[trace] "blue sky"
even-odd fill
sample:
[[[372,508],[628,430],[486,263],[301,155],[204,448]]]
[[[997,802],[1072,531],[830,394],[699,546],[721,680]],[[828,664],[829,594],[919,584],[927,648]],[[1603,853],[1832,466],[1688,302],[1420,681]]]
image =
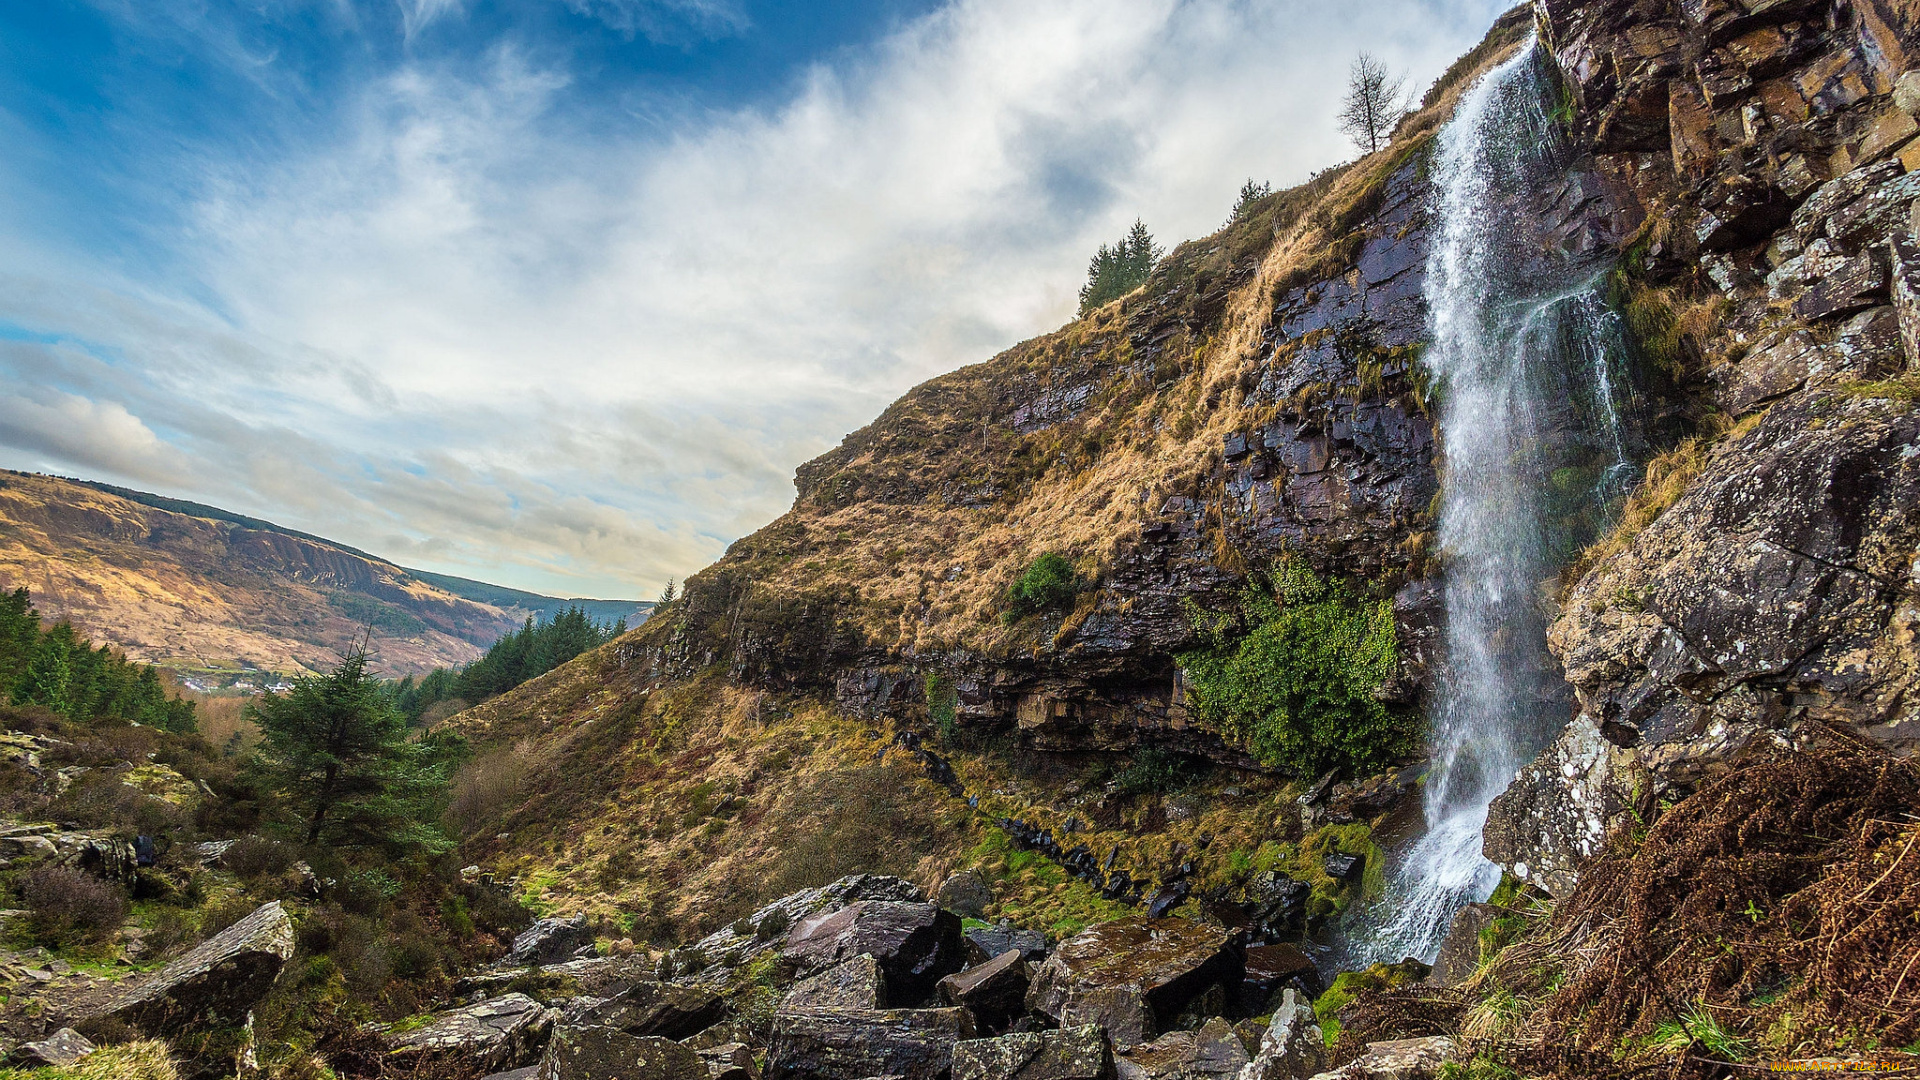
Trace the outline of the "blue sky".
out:
[[[1331,124],[1340,77],[1354,52],[1367,48],[1423,86],[1478,38],[1504,5],[1473,0],[993,0],[779,3],[745,0],[39,0],[0,7],[0,376],[0,466],[113,480],[257,514],[422,567],[568,595],[650,595],[786,508],[792,471],[915,384],[1068,319],[1088,252],[1140,215],[1169,243],[1210,231],[1249,175],[1285,185],[1349,155]]]

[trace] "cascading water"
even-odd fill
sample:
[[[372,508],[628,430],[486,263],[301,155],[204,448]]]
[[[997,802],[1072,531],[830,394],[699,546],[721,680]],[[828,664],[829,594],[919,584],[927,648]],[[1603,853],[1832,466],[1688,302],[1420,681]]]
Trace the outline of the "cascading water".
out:
[[[1433,338],[1424,359],[1440,390],[1438,415],[1443,462],[1439,539],[1444,559],[1448,654],[1432,708],[1431,764],[1424,795],[1426,831],[1406,850],[1362,950],[1370,959],[1435,958],[1454,911],[1469,900],[1484,900],[1498,884],[1499,870],[1480,853],[1489,804],[1555,733],[1568,714],[1563,685],[1544,646],[1548,612],[1545,584],[1569,553],[1591,535],[1632,474],[1617,400],[1630,376],[1618,320],[1601,291],[1605,268],[1547,251],[1533,225],[1533,196],[1565,175],[1564,136],[1549,111],[1555,85],[1545,56],[1531,46],[1484,78],[1465,96],[1438,140],[1434,159],[1435,223],[1425,288]]]

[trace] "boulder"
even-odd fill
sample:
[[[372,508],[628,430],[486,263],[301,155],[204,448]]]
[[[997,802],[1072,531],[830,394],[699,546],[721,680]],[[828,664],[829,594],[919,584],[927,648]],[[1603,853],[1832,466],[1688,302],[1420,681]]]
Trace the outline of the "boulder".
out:
[[[956,1043],[953,1053],[952,1080],[1113,1080],[1115,1063],[1106,1034],[1098,1025],[1085,1025],[1056,1031],[1034,1032]]]
[[[1365,1052],[1356,1060],[1337,1070],[1317,1074],[1311,1080],[1436,1080],[1442,1067],[1453,1056],[1454,1042],[1445,1036],[1428,1037],[1384,1042],[1369,1043]]]
[[[1325,857],[1324,868],[1328,876],[1338,881],[1349,882],[1357,880],[1363,875],[1365,863],[1364,856],[1336,852]]]
[[[844,1080],[849,1077],[898,1076],[908,1080],[935,1080],[949,1074],[955,1043],[976,1037],[973,1019],[964,1008],[912,1010],[813,1009],[778,1013],[768,1053],[767,1075],[775,1080]]]
[[[981,964],[942,979],[937,988],[941,1000],[946,1004],[967,1007],[986,1031],[1005,1031],[1009,1024],[1025,1012],[1025,1000],[1030,981],[1027,965],[1020,953],[1010,951]]]
[[[536,1064],[553,1025],[554,1012],[523,994],[515,993],[446,1012],[426,1026],[397,1037],[392,1044],[391,1055],[407,1068],[431,1061],[456,1061],[495,1073]]]
[[[607,1027],[637,1036],[655,1036],[678,1040],[694,1035],[718,1022],[725,1013],[725,1001],[710,987],[641,980],[608,998],[569,1011],[565,1021],[570,1025]]]
[[[732,1042],[695,1050],[708,1069],[708,1080],[760,1080],[761,1073],[751,1049],[743,1043]]]
[[[1070,1026],[1092,1022],[1104,1025],[1116,1047],[1123,1049],[1158,1035],[1186,1008],[1214,988],[1236,994],[1244,974],[1244,953],[1238,932],[1190,920],[1130,917],[1089,929],[1059,946],[1034,976],[1027,1000],[1028,1007]]]
[[[1912,235],[1896,233],[1889,241],[1892,270],[1891,297],[1896,310],[1903,349],[1905,367],[1909,371],[1920,371],[1920,246]]]
[[[1239,1080],[1292,1080],[1313,1075],[1325,1066],[1328,1056],[1323,1034],[1312,1009],[1292,990],[1285,990],[1280,1006],[1274,1011],[1253,1060],[1241,1072]]]
[[[1214,1017],[1196,1031],[1172,1031],[1133,1048],[1116,1060],[1116,1072],[1121,1080],[1207,1080],[1211,1078],[1237,1078],[1250,1063],[1250,1057],[1244,1044],[1232,1026],[1222,1018]]]
[[[804,918],[792,926],[781,953],[804,974],[822,970],[849,958],[864,954],[873,956],[886,976],[886,985],[893,1004],[914,1005],[928,999],[940,978],[959,970],[965,961],[964,944],[959,918],[933,904],[884,901],[858,901],[838,910]]]
[[[1276,993],[1291,989],[1308,999],[1316,997],[1324,990],[1324,982],[1314,962],[1297,946],[1283,943],[1248,947],[1245,951],[1245,971],[1240,990],[1239,1002],[1243,1013],[1262,1014]]]
[[[967,918],[984,919],[986,908],[994,902],[994,896],[986,878],[977,871],[962,871],[952,875],[941,885],[937,897],[938,906]]]
[[[530,1066],[494,1074],[483,1078],[483,1080],[536,1080],[538,1073],[538,1066]]]
[[[576,950],[592,941],[587,931],[587,918],[583,915],[569,919],[553,918],[540,919],[513,939],[508,956],[501,962],[501,966],[547,965],[560,963],[572,959]]]
[[[262,907],[166,967],[157,976],[119,994],[74,1025],[84,1033],[125,1025],[154,1038],[175,1038],[188,1033],[246,1026],[254,1006],[265,996],[295,948],[291,923],[278,901]]]
[[[1050,948],[1050,943],[1043,931],[1011,928],[1004,926],[996,928],[975,928],[965,932],[969,953],[977,964],[1009,951],[1019,951],[1026,960],[1033,962],[1044,960]]]
[[[64,1067],[72,1066],[95,1051],[94,1044],[71,1028],[61,1028],[46,1039],[20,1044],[7,1059],[8,1064],[21,1068]]]
[[[787,993],[783,1007],[789,1010],[820,1008],[883,1009],[889,1004],[886,977],[877,960],[870,955],[863,954],[846,960],[795,984]]]
[[[557,1025],[538,1067],[537,1080],[709,1080],[708,1064],[693,1050],[665,1038],[634,1036],[609,1027]]]
[[[1462,907],[1454,916],[1435,962],[1431,980],[1438,985],[1447,986],[1456,984],[1474,973],[1481,958],[1481,935],[1501,913],[1502,909],[1494,904],[1471,903]]]
[[[680,973],[689,974],[713,967],[736,968],[764,952],[783,947],[789,928],[807,917],[835,911],[860,900],[873,900],[916,903],[926,901],[925,892],[908,880],[882,875],[860,874],[847,876],[825,886],[799,891],[775,901],[686,948],[669,953]]]

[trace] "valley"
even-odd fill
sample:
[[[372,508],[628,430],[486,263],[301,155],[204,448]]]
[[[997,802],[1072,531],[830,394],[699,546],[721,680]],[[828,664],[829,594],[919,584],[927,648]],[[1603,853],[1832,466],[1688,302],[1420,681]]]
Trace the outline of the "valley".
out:
[[[178,715],[165,728],[48,704],[49,663],[20,662],[0,750],[0,891],[21,905],[0,915],[0,1030],[20,1066],[107,1063],[129,1077],[414,1080],[1716,1080],[1776,1069],[1920,1071],[1920,767],[1920,69],[1920,8],[1895,0],[1535,0],[1503,14],[1370,153],[1286,191],[1248,185],[1226,226],[1169,251],[1135,288],[989,360],[924,382],[796,474],[794,504],[612,638],[476,704],[413,724],[364,664],[395,674],[472,659],[541,599],[417,573],[317,540],[165,509],[46,477],[0,476],[0,578],[143,663],[191,665],[213,655],[306,675],[256,708],[258,748],[214,747]]]

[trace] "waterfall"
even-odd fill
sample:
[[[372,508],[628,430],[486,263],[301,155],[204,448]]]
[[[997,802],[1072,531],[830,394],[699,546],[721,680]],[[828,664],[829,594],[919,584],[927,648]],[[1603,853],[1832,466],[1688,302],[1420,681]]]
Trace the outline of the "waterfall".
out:
[[[1404,853],[1365,949],[1372,959],[1435,958],[1454,911],[1470,900],[1486,900],[1498,883],[1500,871],[1480,853],[1489,804],[1557,732],[1569,714],[1563,682],[1544,645],[1551,604],[1547,587],[1557,567],[1598,529],[1632,475],[1619,399],[1630,377],[1620,320],[1604,296],[1605,267],[1552,253],[1541,241],[1532,196],[1566,174],[1565,138],[1550,111],[1556,85],[1544,54],[1529,46],[1470,89],[1437,140],[1433,167],[1435,223],[1425,286],[1433,337],[1423,360],[1436,381],[1442,472],[1438,536],[1444,565],[1447,655],[1431,706],[1431,765],[1424,791],[1425,832]]]

